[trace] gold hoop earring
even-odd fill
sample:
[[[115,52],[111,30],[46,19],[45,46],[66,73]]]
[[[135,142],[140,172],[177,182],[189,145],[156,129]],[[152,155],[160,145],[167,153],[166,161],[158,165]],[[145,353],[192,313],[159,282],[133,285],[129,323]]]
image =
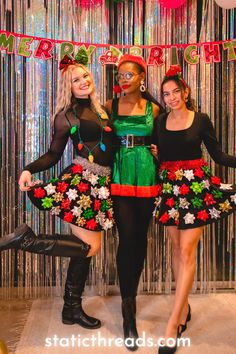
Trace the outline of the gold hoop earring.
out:
[[[146,90],[146,88],[144,84],[144,80],[141,80],[140,90],[141,92],[145,92]]]

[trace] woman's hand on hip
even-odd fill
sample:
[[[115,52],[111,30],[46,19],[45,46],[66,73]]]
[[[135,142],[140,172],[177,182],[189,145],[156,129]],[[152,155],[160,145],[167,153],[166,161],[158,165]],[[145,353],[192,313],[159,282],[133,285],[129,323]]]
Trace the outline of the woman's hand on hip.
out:
[[[158,157],[158,150],[156,145],[152,144],[151,143],[150,149],[153,156],[157,159]]]

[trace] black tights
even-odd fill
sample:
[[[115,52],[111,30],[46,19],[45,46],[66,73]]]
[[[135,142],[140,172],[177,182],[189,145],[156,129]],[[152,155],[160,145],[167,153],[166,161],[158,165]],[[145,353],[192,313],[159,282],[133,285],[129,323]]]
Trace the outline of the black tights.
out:
[[[142,272],[147,250],[147,235],[149,223],[151,219],[153,208],[154,210],[154,198],[118,197],[113,197],[114,209],[114,213],[119,235],[119,244],[117,254],[117,267],[122,299],[131,296],[136,296],[140,276]]]

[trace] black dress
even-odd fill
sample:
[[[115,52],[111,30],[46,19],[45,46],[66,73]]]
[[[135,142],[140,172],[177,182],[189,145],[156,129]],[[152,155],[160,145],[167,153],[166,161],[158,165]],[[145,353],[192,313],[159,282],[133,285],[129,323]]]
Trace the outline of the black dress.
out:
[[[91,108],[91,103],[89,99],[76,99],[74,105],[65,112],[61,112],[55,117],[54,124],[54,132],[51,144],[48,152],[32,163],[26,166],[24,169],[34,173],[48,169],[57,163],[62,155],[69,137],[72,139],[76,157],[72,164],[62,171],[59,177],[51,179],[48,183],[34,186],[28,193],[30,199],[40,210],[47,210],[69,223],[94,231],[111,228],[113,224],[113,216],[112,203],[110,197],[110,166],[112,162],[112,133],[107,124],[109,120],[102,120]],[[88,155],[93,155],[94,163],[88,161]]]
[[[166,130],[166,123],[168,114],[162,114],[157,120],[153,136],[153,142],[158,146],[158,157],[160,164],[159,174],[158,195],[156,199],[156,204],[155,215],[159,223],[166,226],[178,226],[179,229],[186,229],[198,227],[214,222],[232,213],[236,208],[236,190],[229,184],[224,184],[218,177],[213,175],[208,165],[202,158],[201,144],[203,142],[214,161],[222,165],[236,168],[236,157],[223,153],[217,139],[211,122],[208,116],[205,114],[195,112],[194,119],[192,125],[187,129],[176,131]]]

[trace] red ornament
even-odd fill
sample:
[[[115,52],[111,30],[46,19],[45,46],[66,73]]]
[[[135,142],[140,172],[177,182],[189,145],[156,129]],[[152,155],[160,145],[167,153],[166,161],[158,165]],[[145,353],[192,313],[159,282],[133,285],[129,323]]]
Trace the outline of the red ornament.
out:
[[[186,0],[159,0],[161,6],[169,9],[174,9],[179,7],[185,4]]]
[[[71,223],[74,217],[72,213],[70,212],[65,212],[63,219],[65,221],[70,223],[70,221]]]
[[[176,180],[176,175],[173,171],[169,171],[168,174],[168,179],[173,181]]]
[[[200,168],[198,168],[194,171],[194,175],[197,177],[201,178],[202,179],[204,175],[204,171]]]
[[[212,176],[211,178],[211,182],[214,184],[219,185],[221,184],[221,182],[220,178],[216,176]]]
[[[82,150],[82,149],[84,145],[81,143],[78,144],[78,149],[79,151]]]
[[[207,210],[201,210],[203,211],[199,211],[197,215],[197,218],[205,222],[209,217],[209,214],[205,211]]]
[[[165,212],[159,219],[160,222],[165,223],[169,220],[169,216],[168,212]]]
[[[216,204],[216,202],[213,197],[212,194],[208,193],[206,193],[206,195],[204,199],[204,200],[207,206],[208,205],[212,205]]]
[[[168,199],[167,198],[166,205],[169,206],[171,209],[175,204],[175,202],[173,197]]]
[[[39,188],[35,188],[34,191],[34,197],[36,198],[40,198],[40,199],[44,197],[46,193],[44,190],[45,189]]]
[[[68,199],[64,199],[61,204],[61,208],[65,210],[69,210],[71,205],[71,201]]]
[[[64,182],[58,182],[57,187],[57,192],[59,192],[64,193],[67,189],[69,185],[68,183],[67,185],[67,183],[63,181]]]
[[[96,199],[94,203],[94,211],[96,211],[100,210],[101,204],[100,200],[98,200]]]
[[[76,165],[72,166],[71,171],[73,174],[80,173],[84,172],[83,171],[83,167],[82,166],[78,164],[79,165]]]
[[[91,230],[94,230],[97,225],[97,223],[96,223],[94,218],[86,222],[86,227]]]
[[[185,184],[184,184],[180,187],[179,188],[180,194],[183,195],[187,195],[189,192],[189,187]]]
[[[109,126],[105,126],[104,129],[104,131],[109,132],[113,131],[112,130]]]
[[[86,183],[80,182],[77,186],[80,192],[81,193],[86,192],[88,189],[88,184]]]

